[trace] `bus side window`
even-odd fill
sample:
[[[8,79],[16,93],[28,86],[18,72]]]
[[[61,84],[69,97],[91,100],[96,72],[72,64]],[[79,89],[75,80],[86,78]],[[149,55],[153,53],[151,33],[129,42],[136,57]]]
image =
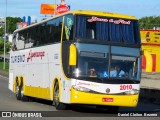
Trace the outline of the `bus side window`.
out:
[[[96,38],[95,34],[96,35],[95,33],[96,29],[96,23],[94,22],[88,22],[87,20],[86,25],[86,38],[89,39],[95,39]]]
[[[63,41],[69,40],[73,40],[73,32],[74,24],[73,15],[71,14],[67,15],[66,14],[64,21],[64,28]]]
[[[87,29],[86,32],[86,37],[91,39],[95,39],[94,29],[93,31],[93,29]]]
[[[18,33],[17,43],[15,44],[17,44],[17,48],[18,50],[26,48],[25,47],[26,40],[27,34],[27,32],[26,31],[22,31]]]
[[[50,43],[59,43],[60,41],[61,36],[62,22],[62,17],[59,17],[48,21],[46,24],[45,32],[46,30],[47,32],[45,34],[47,43],[49,44]]]
[[[30,33],[30,31],[27,30],[27,34],[25,40],[25,48],[30,48],[29,39],[31,39],[30,36],[31,38]]]
[[[37,25],[34,29],[33,35],[34,34],[33,36],[35,37],[34,40],[35,38],[35,43],[33,44],[34,48],[35,46],[39,46],[40,44],[40,36],[41,38],[40,34],[41,36],[39,28]]]
[[[12,48],[12,52],[13,51],[17,50],[16,41],[16,35],[18,34],[13,34],[12,46],[11,50]]]

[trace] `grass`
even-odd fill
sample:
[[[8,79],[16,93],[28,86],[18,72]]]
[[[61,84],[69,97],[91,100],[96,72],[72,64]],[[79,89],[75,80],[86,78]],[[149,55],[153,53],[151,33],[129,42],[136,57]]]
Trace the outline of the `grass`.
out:
[[[4,62],[0,62],[0,70],[8,71],[7,72],[9,71],[9,63],[7,62],[5,62],[5,70],[3,68],[3,64]]]

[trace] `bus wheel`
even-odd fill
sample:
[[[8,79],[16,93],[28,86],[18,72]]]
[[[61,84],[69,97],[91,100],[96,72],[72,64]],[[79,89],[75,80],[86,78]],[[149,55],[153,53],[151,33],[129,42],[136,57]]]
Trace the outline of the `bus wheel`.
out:
[[[21,87],[17,85],[16,88],[16,96],[17,100],[21,100]]]
[[[66,105],[65,104],[60,102],[59,99],[60,99],[59,90],[59,86],[57,81],[54,88],[54,96],[53,103],[55,106],[57,110],[65,110],[66,109]]]
[[[29,98],[28,97],[24,95],[24,91],[23,86],[19,87],[22,89],[19,90],[21,90],[20,94],[21,92],[21,100],[24,101],[29,101]]]

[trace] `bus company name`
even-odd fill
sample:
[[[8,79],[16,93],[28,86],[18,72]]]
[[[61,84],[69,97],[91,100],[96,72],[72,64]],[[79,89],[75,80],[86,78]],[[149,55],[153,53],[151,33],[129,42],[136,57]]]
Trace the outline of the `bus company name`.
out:
[[[79,82],[77,83],[78,87],[79,85],[86,86],[90,86],[99,87],[99,85],[93,83],[89,83]]]
[[[25,62],[25,55],[19,55],[15,56],[11,56],[11,63],[20,63]]]
[[[128,25],[132,22],[130,21],[126,21],[121,19],[117,20],[111,19],[107,19],[95,17],[93,16],[92,18],[87,20],[88,22],[92,22],[96,21],[101,22],[108,22],[116,24],[121,24],[119,23]]]
[[[27,62],[29,62],[30,59],[32,61],[33,58],[40,57],[42,61],[42,57],[46,56],[45,55],[45,52],[44,51],[40,52],[32,52],[32,51],[31,49],[27,58]]]
[[[108,19],[101,18],[95,17],[91,17],[93,18],[86,20],[89,22],[99,21],[100,22],[108,22]]]
[[[130,25],[131,21],[126,21],[121,19],[117,20],[110,19],[109,21],[110,23],[119,24],[121,23],[122,24]]]

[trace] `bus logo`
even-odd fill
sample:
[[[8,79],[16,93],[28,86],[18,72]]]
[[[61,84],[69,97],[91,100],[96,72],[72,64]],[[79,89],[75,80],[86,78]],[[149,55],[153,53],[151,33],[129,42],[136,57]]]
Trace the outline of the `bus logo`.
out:
[[[31,49],[27,58],[27,62],[29,62],[30,59],[32,61],[33,58],[40,57],[42,61],[42,57],[46,56],[45,55],[45,54],[44,50],[43,52],[32,52],[32,51]]]
[[[95,17],[93,16],[92,18],[87,20],[88,22],[92,22],[96,21],[101,22],[108,22],[116,24],[120,24],[121,22],[121,24],[130,25],[131,21],[126,21],[121,19],[117,20],[112,19],[108,19]]]
[[[108,22],[108,19],[101,18],[95,17],[93,16],[92,18],[87,20],[89,22],[99,21],[100,22]]]
[[[109,93],[110,91],[110,89],[108,87],[106,90],[106,93]]]

